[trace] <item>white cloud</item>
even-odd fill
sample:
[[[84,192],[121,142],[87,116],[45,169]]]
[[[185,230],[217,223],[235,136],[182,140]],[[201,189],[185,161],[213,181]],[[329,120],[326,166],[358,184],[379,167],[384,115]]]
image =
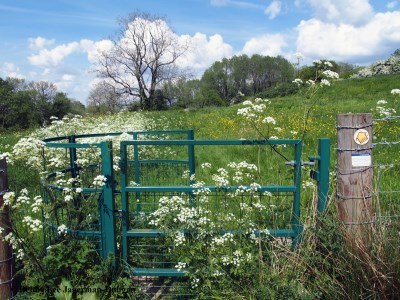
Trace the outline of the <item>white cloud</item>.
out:
[[[0,77],[8,77],[24,79],[27,77],[23,75],[22,75],[18,66],[17,66],[12,63],[6,63],[8,62],[4,63],[3,64],[0,68],[0,73],[2,76]]]
[[[358,25],[365,24],[363,23],[368,22],[373,15],[374,11],[368,0],[354,0],[350,1],[346,0],[308,0],[309,5],[313,8],[315,17],[321,20],[330,22],[351,24]]]
[[[60,45],[50,50],[46,49],[39,50],[39,54],[28,57],[29,62],[33,65],[43,67],[56,66],[62,62],[66,57],[75,52],[80,50],[80,44],[77,42],[70,42],[72,43]]]
[[[113,43],[109,40],[103,40],[96,42],[87,39],[83,39],[78,42],[76,41],[66,44],[59,45],[51,49],[40,49],[39,54],[34,54],[28,57],[29,62],[33,65],[44,68],[55,67],[62,63],[62,61],[72,54],[81,52],[82,53],[87,53],[88,58],[89,62],[95,62],[99,54],[103,51],[111,49]]]
[[[270,3],[270,4],[265,10],[265,14],[270,18],[268,19],[273,19],[281,12],[281,8],[282,6],[280,1],[275,1],[275,0]]]
[[[69,74],[65,74],[62,76],[62,80],[65,81],[72,81],[74,80],[76,76],[74,75]]]
[[[40,37],[34,38],[29,38],[28,40],[29,44],[29,48],[32,50],[40,50],[48,46],[50,46],[54,44],[55,43],[55,39],[48,39],[38,36]]]
[[[366,24],[362,26],[357,26],[341,23],[342,24],[326,23],[317,19],[311,19],[306,21],[302,21],[297,27],[298,32],[297,43],[297,51],[304,53],[307,57],[314,57],[332,59],[343,61],[351,61],[360,62],[373,59],[375,57],[385,55],[400,43],[400,10],[394,12],[378,13]]]
[[[224,42],[222,37],[218,34],[213,35],[208,38],[206,34],[201,33],[197,33],[193,36],[183,35],[179,37],[181,42],[189,40],[190,48],[185,54],[185,55],[179,58],[178,66],[179,65],[184,68],[191,68],[198,72],[204,71],[208,67],[213,63],[218,60],[220,60],[225,57],[231,57],[233,54],[233,50],[232,46]]]
[[[95,42],[88,40],[83,40],[82,39],[81,44],[83,48],[87,53],[89,62],[94,63],[98,60],[100,54],[105,51],[109,51],[113,46],[113,42],[110,40],[102,40]]]
[[[287,46],[285,38],[282,34],[267,34],[261,36],[252,38],[248,41],[245,44],[242,51],[245,54],[250,55],[257,54],[273,56],[282,55],[283,53],[283,48]]]

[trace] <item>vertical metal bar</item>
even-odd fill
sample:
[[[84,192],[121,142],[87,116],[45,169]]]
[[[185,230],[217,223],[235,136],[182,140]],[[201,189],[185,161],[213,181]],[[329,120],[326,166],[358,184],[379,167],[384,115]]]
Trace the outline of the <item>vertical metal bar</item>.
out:
[[[102,173],[102,175],[106,177],[107,179],[106,183],[103,187],[103,202],[101,206],[101,216],[102,218],[101,231],[103,254],[103,259],[107,258],[109,254],[115,256],[116,252],[115,224],[115,214],[114,191],[114,179],[113,166],[112,143],[111,141],[101,142]],[[115,265],[115,260],[112,264]]]
[[[77,175],[77,167],[76,163],[77,155],[76,148],[69,148],[70,164],[71,170],[72,168],[71,175],[74,179]],[[69,143],[75,144],[76,143],[76,139],[74,135],[72,135],[68,137]]]
[[[300,218],[300,198],[301,176],[301,165],[302,145],[302,141],[295,145],[295,155],[294,162],[295,160],[294,171],[294,180],[295,190],[293,200],[292,226],[293,230],[295,234],[294,238],[292,242],[292,246],[295,247],[299,241],[299,237],[301,233]]]
[[[128,245],[127,232],[129,229],[129,208],[128,193],[126,192],[127,180],[127,147],[122,141],[120,144],[120,158],[121,156],[120,165],[120,182],[121,198],[122,220],[122,256],[123,260],[127,261],[128,255]]]
[[[188,156],[189,170],[190,178],[196,172],[195,167],[195,159],[194,144],[189,144],[188,147]],[[187,131],[187,139],[190,140],[194,140],[194,130],[192,129]],[[195,204],[195,197],[193,193],[191,191],[190,194],[190,202],[192,206]],[[190,184],[193,184],[192,180],[190,180]]]
[[[134,147],[134,168],[135,178],[135,182],[138,186],[140,183],[140,169],[139,152],[138,145],[135,144],[133,147]],[[137,212],[141,212],[140,193],[138,192],[136,192],[136,198],[137,208]],[[133,138],[134,140],[138,140],[138,133],[136,132],[133,133]]]
[[[189,169],[190,175],[195,174],[195,159],[194,148],[194,144],[190,144],[192,145],[188,145],[188,153]],[[187,139],[190,140],[194,140],[194,130],[192,129],[187,131]]]
[[[330,155],[330,139],[326,138],[320,138],[318,142],[318,158],[319,156],[318,163],[318,185],[317,189],[318,195],[318,199],[317,208],[318,212],[324,212],[326,208],[327,204],[328,191],[329,187],[329,177]]]

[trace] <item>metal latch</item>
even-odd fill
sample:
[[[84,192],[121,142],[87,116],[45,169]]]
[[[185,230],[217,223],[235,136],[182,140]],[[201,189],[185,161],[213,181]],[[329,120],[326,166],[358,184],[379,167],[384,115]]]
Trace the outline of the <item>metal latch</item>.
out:
[[[313,166],[315,165],[315,161],[301,161],[301,166]],[[296,164],[296,162],[294,161],[286,161],[285,164],[286,165],[294,167]]]

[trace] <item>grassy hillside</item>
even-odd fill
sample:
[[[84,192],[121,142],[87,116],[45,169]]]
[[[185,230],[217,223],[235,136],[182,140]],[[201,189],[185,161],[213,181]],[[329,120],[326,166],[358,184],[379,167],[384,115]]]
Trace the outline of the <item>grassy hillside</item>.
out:
[[[385,76],[357,79],[338,80],[332,86],[323,88],[311,99],[305,99],[301,93],[289,97],[271,99],[271,104],[267,107],[268,115],[276,119],[276,126],[281,128],[275,131],[271,128],[269,134],[281,138],[302,138],[304,130],[306,130],[304,137],[305,155],[312,155],[316,148],[317,138],[327,137],[332,139],[333,145],[336,140],[336,115],[342,113],[372,113],[374,119],[381,117],[377,109],[379,99],[387,101],[386,108],[392,108],[400,112],[400,100],[391,95],[390,90],[400,87],[400,75]],[[213,107],[195,110],[173,110],[162,112],[154,112],[146,113],[146,116],[157,120],[162,116],[168,120],[168,127],[183,129],[191,128],[195,130],[195,138],[200,139],[229,139],[244,138],[249,139],[257,137],[255,130],[244,124],[242,119],[237,116],[237,110],[242,107],[242,103],[228,107]],[[395,121],[375,124],[375,140],[388,140],[395,141],[400,140],[400,128]],[[306,117],[308,110],[310,110],[307,119]]]
[[[374,206],[383,213],[385,218],[381,218],[377,209],[377,226],[373,228],[374,237],[367,249],[348,244],[336,217],[334,202],[330,202],[328,213],[317,219],[312,208],[315,192],[313,187],[304,187],[301,194],[302,222],[306,227],[301,245],[294,251],[269,237],[235,240],[229,236],[215,237],[209,247],[203,247],[207,241],[193,239],[180,248],[180,244],[173,247],[175,258],[192,268],[190,291],[203,298],[268,299],[396,299],[400,289],[400,259],[397,254],[399,247],[399,231],[397,194],[400,190],[400,182],[397,178],[400,167],[399,145],[378,146],[373,151],[375,179],[374,186]],[[305,97],[305,90],[294,96],[273,99],[268,103],[262,117],[271,117],[276,123],[248,122],[236,112],[245,105],[239,104],[228,107],[213,107],[195,110],[173,110],[157,112],[123,113],[115,115],[90,117],[55,122],[50,126],[31,132],[17,132],[2,134],[0,138],[0,153],[12,152],[12,146],[21,138],[28,135],[37,139],[61,135],[108,132],[177,129],[194,129],[196,139],[249,139],[277,137],[283,139],[304,138],[303,160],[317,153],[317,141],[319,137],[332,138],[331,170],[333,175],[335,169],[336,113],[373,113],[374,119],[382,118],[376,106],[394,109],[400,113],[399,99],[390,94],[391,89],[400,88],[400,75],[359,79],[339,80],[329,87],[323,87],[310,99]],[[130,287],[132,283],[129,278],[120,276],[106,266],[100,266],[91,245],[77,243],[72,236],[59,236],[60,242],[55,244],[44,254],[42,229],[35,225],[34,232],[28,226],[33,218],[41,224],[43,212],[35,208],[39,207],[53,213],[52,203],[43,203],[33,196],[40,193],[39,174],[42,164],[42,149],[31,140],[20,143],[11,156],[15,163],[10,166],[10,187],[21,203],[12,208],[14,223],[28,248],[21,249],[27,253],[20,267],[24,286],[56,288],[65,277],[74,287],[83,287],[114,284],[117,288],[123,286]],[[285,160],[267,147],[262,150],[256,146],[250,150],[244,146],[226,149],[222,147],[202,148],[196,152],[198,179],[206,181],[211,180],[218,168],[224,167],[230,162],[240,162],[245,160],[261,167],[260,183],[283,183],[292,180],[291,168],[285,165]],[[374,125],[374,141],[400,141],[400,123],[396,120],[376,121]],[[291,197],[283,195],[273,196],[263,212],[254,210],[262,225],[266,214],[271,214],[273,220],[278,222],[276,209],[288,198],[287,212],[291,210]],[[59,168],[69,159],[65,151],[53,152],[46,152],[48,165]],[[55,196],[58,207],[73,205],[64,193],[72,192],[67,189]],[[279,152],[290,159],[293,151],[289,146],[277,148]],[[209,211],[210,215],[221,216],[217,225],[224,219],[226,211],[220,207],[217,211]],[[203,162],[210,162],[215,170],[208,169],[200,170]],[[309,169],[305,168],[303,173],[304,183],[308,180]],[[334,195],[335,182],[332,174],[331,194]],[[29,191],[29,197],[20,190],[26,187]],[[224,196],[225,203],[229,204],[234,200]],[[93,152],[92,160],[99,160],[99,155]],[[40,292],[35,295],[37,299],[46,298]],[[217,197],[213,200],[211,207],[219,201]],[[176,203],[170,203],[172,211],[176,207]],[[186,154],[187,148],[176,152]],[[72,266],[76,266],[68,272],[63,270]],[[376,104],[380,100],[386,100],[385,104]],[[110,299],[106,294],[100,299]],[[80,210],[81,205],[70,211]],[[234,263],[226,262],[229,257]],[[392,164],[389,168],[381,165]],[[80,260],[76,263],[77,252]],[[30,162],[29,168],[24,162]],[[31,299],[33,293],[26,296]]]

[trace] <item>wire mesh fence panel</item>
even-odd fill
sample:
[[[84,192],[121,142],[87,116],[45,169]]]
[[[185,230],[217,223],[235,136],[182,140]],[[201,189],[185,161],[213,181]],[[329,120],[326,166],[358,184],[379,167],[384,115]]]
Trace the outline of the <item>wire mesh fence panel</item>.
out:
[[[381,222],[385,223],[389,220],[399,220],[400,202],[398,201],[400,193],[400,182],[397,178],[400,170],[400,157],[396,154],[400,152],[400,116],[388,115],[374,119],[373,155],[374,181],[374,208],[377,222]]]

